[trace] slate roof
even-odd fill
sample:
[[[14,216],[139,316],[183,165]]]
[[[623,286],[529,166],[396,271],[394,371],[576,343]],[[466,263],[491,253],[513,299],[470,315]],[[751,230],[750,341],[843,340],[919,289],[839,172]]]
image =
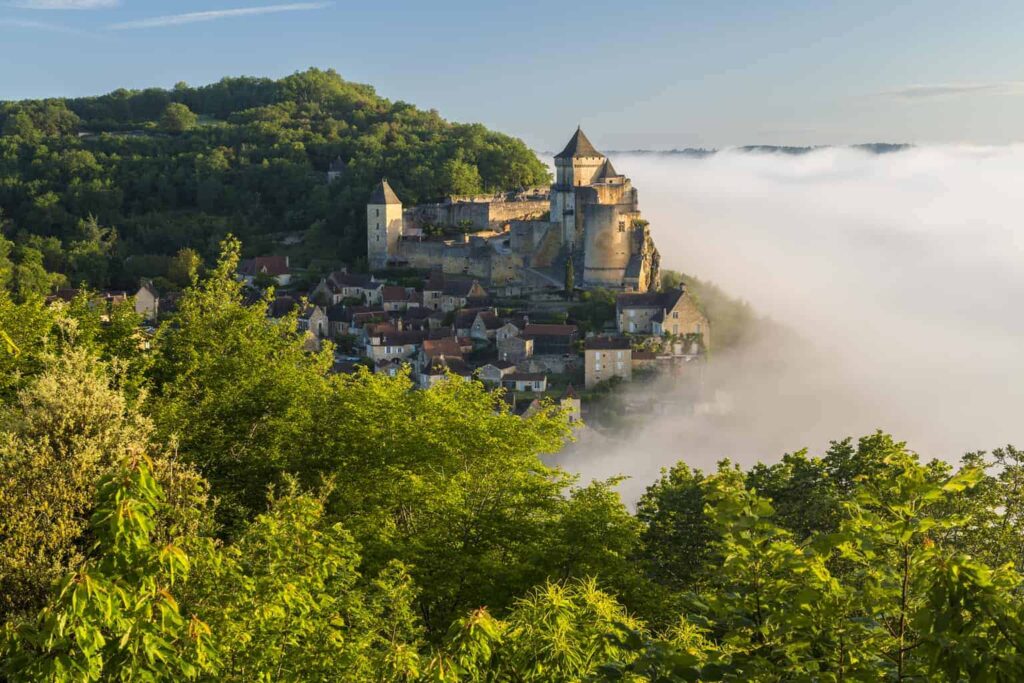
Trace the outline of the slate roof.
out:
[[[383,282],[375,282],[370,274],[350,274],[342,271],[338,271],[328,275],[328,281],[333,283],[341,287],[357,287],[365,289],[376,289],[382,286]]]
[[[618,309],[639,308],[648,308],[671,309],[675,307],[678,301],[684,294],[684,289],[680,288],[663,292],[629,293],[620,294],[615,298]]]
[[[615,170],[610,160],[611,159],[606,159],[601,169],[598,174],[597,179],[601,180],[620,177],[619,175]]]
[[[579,332],[576,325],[553,324],[527,324],[523,331],[523,337],[552,336],[562,337],[575,335]]]
[[[596,336],[586,340],[585,347],[588,350],[625,350],[630,349],[630,344],[629,340],[623,337],[606,337]]]
[[[461,357],[455,357],[443,355],[433,358],[425,374],[432,375],[443,375],[447,371],[451,373],[466,377],[472,376],[472,370]]]
[[[275,298],[268,306],[268,316],[272,318],[280,318],[285,316],[294,308],[298,305],[298,301],[293,296],[282,295]]]
[[[269,276],[277,276],[289,274],[288,256],[261,256],[251,259],[247,259],[242,261],[239,266],[238,271],[244,275],[254,276],[263,273]]]
[[[385,177],[373,191],[368,202],[370,204],[384,204],[388,205],[397,204],[401,205],[401,201],[389,184]]]
[[[468,297],[472,290],[474,285],[479,283],[475,280],[457,280],[453,281],[446,281],[443,286],[442,294],[448,296]]]
[[[579,126],[577,130],[564,149],[554,159],[576,158],[583,157],[599,157],[603,156],[592,144],[587,138]]]
[[[414,344],[419,344],[424,343],[425,333],[416,331],[406,331],[402,332],[389,333],[382,337],[380,345],[390,346]]]

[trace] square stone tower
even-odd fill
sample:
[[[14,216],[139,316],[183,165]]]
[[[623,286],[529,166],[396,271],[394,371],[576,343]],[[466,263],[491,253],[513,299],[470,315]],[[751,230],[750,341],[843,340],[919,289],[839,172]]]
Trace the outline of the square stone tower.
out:
[[[369,267],[374,269],[386,267],[389,258],[397,256],[399,239],[403,231],[403,205],[385,178],[381,181],[372,194],[367,205],[367,254]]]
[[[576,200],[578,188],[591,185],[597,177],[605,163],[606,157],[595,149],[579,126],[577,130],[563,150],[555,156],[556,179],[550,193],[550,221],[562,224],[562,240],[564,244],[579,246],[583,230],[583,217]]]

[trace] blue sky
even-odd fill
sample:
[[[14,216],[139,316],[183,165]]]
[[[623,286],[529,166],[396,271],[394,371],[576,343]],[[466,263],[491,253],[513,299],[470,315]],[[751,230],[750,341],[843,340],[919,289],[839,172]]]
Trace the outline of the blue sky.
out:
[[[198,85],[229,75],[281,76],[311,66],[336,68],[347,79],[374,84],[382,95],[436,109],[452,120],[477,121],[521,137],[540,151],[558,148],[580,122],[597,145],[608,149],[763,144],[839,144],[874,141],[1005,143],[1024,139],[1024,2],[941,0],[901,2],[694,1],[544,2],[525,0],[515,3],[392,0],[388,2],[241,0],[0,0],[0,99],[97,94],[121,87],[171,86],[180,79]]]

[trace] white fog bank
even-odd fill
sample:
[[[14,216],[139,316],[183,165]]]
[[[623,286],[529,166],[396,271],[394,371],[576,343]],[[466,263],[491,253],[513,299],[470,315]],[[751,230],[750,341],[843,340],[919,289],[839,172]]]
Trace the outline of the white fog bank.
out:
[[[738,359],[721,353],[713,358],[714,382],[734,396],[735,410],[728,419],[695,417],[685,413],[655,420],[625,441],[592,438],[559,459],[586,477],[623,473],[635,478],[623,491],[632,498],[666,466],[680,459],[705,469],[724,456],[743,462],[772,461],[803,446],[820,453],[831,439],[863,435],[877,428],[893,433],[922,455],[956,461],[964,452],[1024,441],[1024,147],[922,147],[881,156],[852,149],[825,149],[802,155],[725,152],[701,159],[667,155],[617,155],[615,167],[632,178],[662,257],[662,265],[711,281],[797,332],[809,345],[751,350]]]

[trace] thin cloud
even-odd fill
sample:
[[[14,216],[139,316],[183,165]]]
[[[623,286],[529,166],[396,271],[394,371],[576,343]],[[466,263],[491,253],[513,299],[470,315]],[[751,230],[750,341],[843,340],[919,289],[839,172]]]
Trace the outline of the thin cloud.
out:
[[[62,33],[71,34],[82,34],[83,32],[77,29],[71,27],[45,22],[30,20],[0,18],[0,28],[6,27]]]
[[[308,11],[321,9],[331,6],[332,2],[315,2],[311,3],[296,3],[249,7],[223,10],[216,10],[161,16],[109,25],[109,30],[130,30],[171,26],[233,18],[285,12]]]
[[[17,0],[9,5],[22,9],[43,10],[87,10],[113,8],[120,4],[120,0]]]
[[[1024,93],[1024,81],[1005,81],[1003,82],[957,83],[925,85],[912,85],[880,92],[875,95],[896,99],[913,100],[951,98],[975,95],[1012,95]]]

